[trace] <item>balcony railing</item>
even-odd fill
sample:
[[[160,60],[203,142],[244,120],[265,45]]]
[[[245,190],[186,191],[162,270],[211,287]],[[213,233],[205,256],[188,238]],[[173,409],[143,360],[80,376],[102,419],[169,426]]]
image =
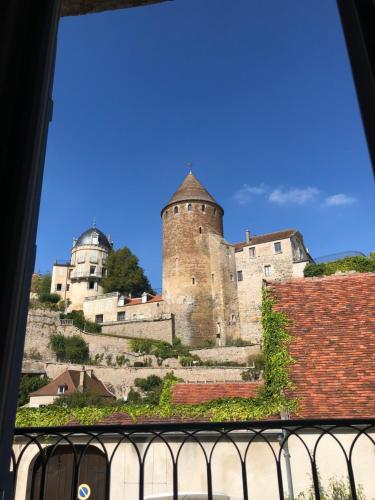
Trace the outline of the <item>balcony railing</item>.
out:
[[[375,497],[375,419],[361,420],[258,421],[234,423],[194,423],[131,425],[121,426],[113,425],[79,426],[52,428],[25,428],[16,430],[11,464],[14,480],[14,500],[57,500],[92,497],[97,500],[154,499],[252,499],[256,500],[329,499],[335,498],[361,500]]]
[[[90,271],[80,271],[74,270],[70,275],[70,279],[92,278],[100,278],[104,277],[101,271],[96,271],[93,273],[88,272]]]

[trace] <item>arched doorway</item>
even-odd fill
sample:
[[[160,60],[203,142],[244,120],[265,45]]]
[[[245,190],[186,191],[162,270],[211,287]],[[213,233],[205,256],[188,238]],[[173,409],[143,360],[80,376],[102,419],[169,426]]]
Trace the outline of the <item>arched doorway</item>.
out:
[[[74,467],[74,454],[71,447],[67,445],[59,445],[54,451],[52,446],[48,447],[46,453],[48,458],[45,474],[45,493],[44,500],[65,500],[78,497],[77,493],[72,495]],[[99,448],[90,445],[86,449],[80,463],[78,481],[78,486],[83,484],[88,485],[91,491],[90,500],[104,500],[107,480],[106,473],[106,459],[104,454]],[[43,470],[42,463],[42,456],[39,454],[30,469],[30,475],[29,500],[37,500],[41,499],[42,477]],[[75,445],[76,454],[79,458],[85,447],[82,445]]]

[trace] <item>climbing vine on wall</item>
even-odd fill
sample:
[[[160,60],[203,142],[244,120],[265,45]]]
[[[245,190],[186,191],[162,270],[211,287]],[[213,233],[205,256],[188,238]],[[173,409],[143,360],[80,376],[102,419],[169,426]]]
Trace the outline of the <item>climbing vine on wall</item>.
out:
[[[18,411],[16,426],[38,426],[65,425],[74,421],[86,425],[90,425],[100,422],[108,416],[114,413],[127,413],[135,422],[139,417],[148,416],[157,417],[204,418],[213,421],[236,421],[266,418],[284,411],[297,413],[299,404],[297,400],[289,398],[286,393],[292,389],[292,383],[290,379],[290,367],[293,362],[288,349],[291,337],[287,330],[289,322],[284,314],[274,309],[274,302],[267,289],[263,289],[262,305],[263,351],[265,360],[264,377],[264,383],[254,398],[230,398],[211,401],[206,403],[191,405],[173,404],[172,399],[173,385],[179,381],[171,372],[164,377],[159,403],[155,405],[149,404],[129,404],[117,402],[112,406],[76,408],[63,408],[53,405],[40,408],[22,408]]]

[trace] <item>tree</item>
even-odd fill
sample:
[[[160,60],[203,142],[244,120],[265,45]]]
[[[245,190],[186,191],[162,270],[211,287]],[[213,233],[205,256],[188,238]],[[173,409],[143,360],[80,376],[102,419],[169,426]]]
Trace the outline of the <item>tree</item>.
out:
[[[126,246],[109,254],[107,262],[107,276],[104,278],[103,283],[105,293],[113,292],[115,291],[128,294],[130,293],[134,296],[139,296],[144,292],[155,294],[147,277],[145,276],[144,271],[138,264],[138,259]]]
[[[48,271],[47,273],[41,276],[36,285],[36,292],[37,292],[39,296],[43,296],[48,295],[51,293],[51,275]]]
[[[87,343],[81,337],[77,335],[73,335],[72,337],[66,337],[61,334],[53,334],[50,339],[50,346],[55,354],[58,361],[69,361],[73,363],[86,363],[89,359],[89,347]]]
[[[29,395],[33,392],[48,384],[50,381],[50,379],[46,377],[32,376],[26,375],[22,375],[20,381],[18,399],[18,406],[23,406],[29,402]]]

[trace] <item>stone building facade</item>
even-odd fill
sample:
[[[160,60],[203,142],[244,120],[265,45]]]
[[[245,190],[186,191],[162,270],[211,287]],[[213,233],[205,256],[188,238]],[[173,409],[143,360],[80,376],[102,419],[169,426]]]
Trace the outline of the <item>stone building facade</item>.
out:
[[[155,332],[162,338],[177,337],[188,346],[216,345],[223,346],[238,338],[255,344],[261,342],[260,308],[263,279],[285,279],[302,276],[305,265],[311,260],[300,232],[291,229],[260,235],[253,235],[246,229],[245,241],[233,244],[225,240],[223,226],[224,210],[190,171],[161,212],[163,247],[162,292],[159,296],[144,294],[136,299],[115,293],[103,294],[101,281],[106,271],[105,261],[112,247],[111,240],[95,227],[85,231],[73,245],[71,261],[64,265],[54,264],[51,290],[71,300],[70,309],[82,309],[87,319],[101,323],[106,333],[114,333],[120,330],[124,336],[127,330],[138,331],[140,336],[155,338]],[[127,326],[136,321],[138,325],[136,329]],[[164,327],[166,332],[159,335]]]
[[[71,254],[70,262],[61,263],[55,262],[52,273],[51,293],[56,293],[71,304],[71,309],[82,310],[85,298],[90,297],[95,297],[103,293],[102,279],[106,274],[106,261],[109,253],[113,246],[110,236],[105,236],[105,234],[94,226],[83,233],[78,239],[74,239]]]

